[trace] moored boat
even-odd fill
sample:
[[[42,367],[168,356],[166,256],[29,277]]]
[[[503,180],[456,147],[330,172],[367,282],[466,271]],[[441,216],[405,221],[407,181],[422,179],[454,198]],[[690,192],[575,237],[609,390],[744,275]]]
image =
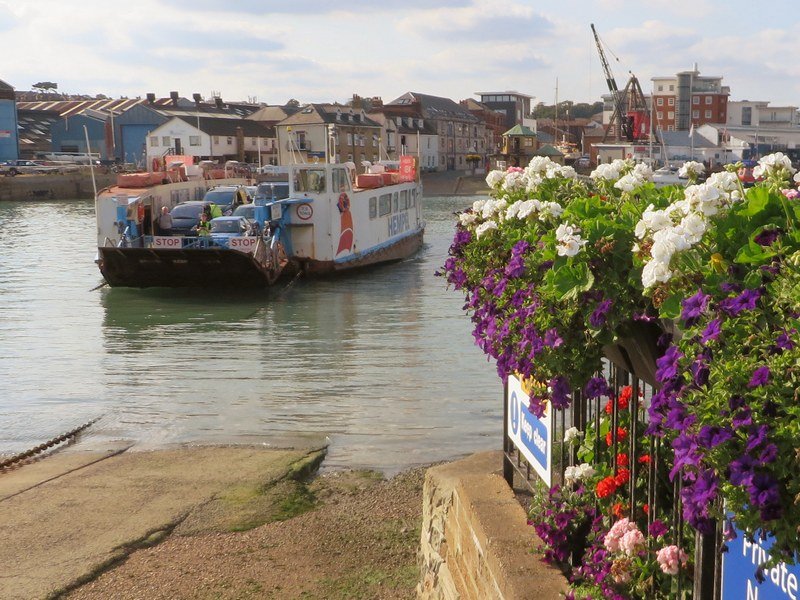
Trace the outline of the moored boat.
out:
[[[421,215],[422,190],[415,157],[403,157],[397,170],[389,170],[382,165],[372,165],[368,173],[357,175],[353,164],[296,164],[288,167],[289,197],[259,199],[254,207],[251,225],[237,232],[215,230],[215,221],[220,227],[231,221],[213,219],[209,235],[171,235],[158,231],[155,219],[163,206],[171,208],[181,202],[200,199],[208,187],[208,180],[199,177],[192,188],[190,177],[178,182],[165,181],[143,188],[110,188],[100,193],[97,201],[98,265],[106,281],[113,286],[135,287],[232,286],[268,286],[284,275],[300,272],[315,274],[338,272],[403,259],[420,249],[425,227]]]

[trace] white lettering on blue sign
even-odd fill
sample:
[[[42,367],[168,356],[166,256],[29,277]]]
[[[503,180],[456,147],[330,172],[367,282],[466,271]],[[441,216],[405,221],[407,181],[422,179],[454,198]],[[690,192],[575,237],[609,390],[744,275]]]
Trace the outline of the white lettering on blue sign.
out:
[[[547,485],[551,485],[552,473],[551,437],[552,425],[552,415],[549,406],[541,418],[535,416],[528,408],[529,398],[522,388],[518,378],[511,375],[508,379],[508,391],[506,401],[508,405],[508,434],[513,443]]]
[[[388,220],[388,235],[393,236],[404,232],[410,229],[409,217],[407,212],[400,213],[391,215]]]
[[[764,582],[759,584],[755,576],[756,569],[767,560],[769,549],[773,543],[771,538],[764,540],[749,540],[740,529],[734,527],[737,537],[728,543],[728,552],[723,554],[722,577],[722,600],[739,599],[743,597],[747,600],[798,600],[798,587],[800,583],[800,565],[787,566],[785,563],[781,563],[763,572]]]

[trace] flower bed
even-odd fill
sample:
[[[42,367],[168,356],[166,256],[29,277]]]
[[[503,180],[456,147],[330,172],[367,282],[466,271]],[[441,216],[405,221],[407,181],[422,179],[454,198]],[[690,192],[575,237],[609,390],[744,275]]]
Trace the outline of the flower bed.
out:
[[[654,188],[651,169],[625,160],[599,166],[588,181],[579,180],[572,169],[538,157],[526,168],[491,172],[486,178],[494,193],[459,215],[455,237],[442,273],[450,285],[464,292],[476,343],[495,360],[499,376],[519,375],[531,391],[531,412],[541,415],[548,402],[556,409],[567,408],[576,393],[616,405],[614,422],[604,418],[586,428],[577,455],[581,463],[568,468],[564,486],[552,489],[532,517],[553,561],[584,552],[581,564],[573,572],[575,597],[668,597],[682,574],[689,569],[690,539],[679,518],[704,533],[730,513],[747,536],[770,535],[775,538],[770,561],[793,562],[800,547],[800,405],[797,398],[800,357],[798,334],[800,278],[800,207],[789,161],[780,153],[763,158],[754,174],[762,181],[745,190],[732,170],[715,173],[698,185],[703,165],[688,162],[683,171],[691,185]],[[670,526],[626,504],[620,489],[642,484],[626,465],[644,459],[645,435],[669,450],[659,476],[681,485],[681,515],[667,515]],[[599,376],[604,355],[613,355],[657,387],[645,419],[638,409],[619,408],[622,398]],[[619,451],[627,431],[623,420],[642,419],[639,438],[626,440],[627,453]],[[567,520],[582,537],[582,542],[565,548],[560,523]],[[659,348],[650,330],[656,326],[663,334]]]

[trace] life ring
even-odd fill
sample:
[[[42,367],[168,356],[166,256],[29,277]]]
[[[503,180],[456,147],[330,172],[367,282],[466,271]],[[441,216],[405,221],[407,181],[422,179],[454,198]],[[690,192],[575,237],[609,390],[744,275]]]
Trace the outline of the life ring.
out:
[[[161,163],[160,158],[156,157],[155,156],[152,160],[152,168],[153,172],[156,172],[161,170]]]

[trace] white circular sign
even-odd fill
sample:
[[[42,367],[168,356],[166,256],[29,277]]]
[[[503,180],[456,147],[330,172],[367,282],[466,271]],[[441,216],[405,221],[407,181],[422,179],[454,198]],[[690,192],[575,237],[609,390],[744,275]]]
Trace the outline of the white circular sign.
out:
[[[298,217],[303,220],[307,220],[311,218],[313,214],[313,207],[309,204],[299,204],[296,209],[296,213]]]

